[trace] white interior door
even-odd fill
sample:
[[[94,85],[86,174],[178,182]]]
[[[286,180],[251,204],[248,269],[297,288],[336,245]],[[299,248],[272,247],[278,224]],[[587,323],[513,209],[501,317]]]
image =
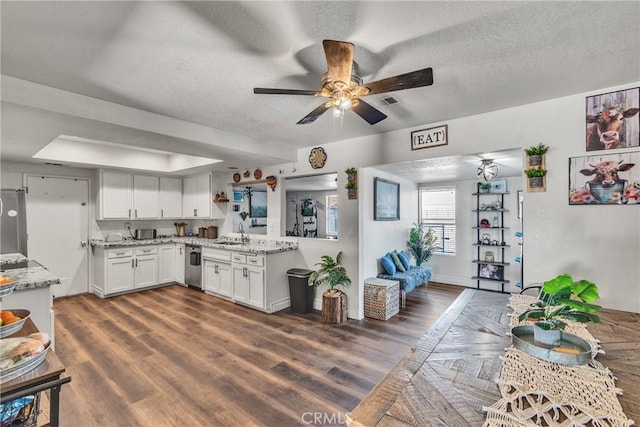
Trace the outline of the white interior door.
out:
[[[88,292],[89,282],[89,247],[88,243],[89,227],[89,183],[87,179],[62,178],[55,177],[27,176],[27,187],[26,204],[29,258],[40,263],[61,279],[61,284],[51,288],[55,297],[84,293]]]

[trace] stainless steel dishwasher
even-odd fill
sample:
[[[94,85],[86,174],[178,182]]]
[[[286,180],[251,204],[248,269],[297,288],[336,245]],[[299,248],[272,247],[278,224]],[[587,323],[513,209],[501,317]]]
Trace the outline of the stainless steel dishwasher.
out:
[[[201,250],[201,246],[189,245],[185,245],[185,284],[195,288],[202,289],[201,274],[202,276]]]

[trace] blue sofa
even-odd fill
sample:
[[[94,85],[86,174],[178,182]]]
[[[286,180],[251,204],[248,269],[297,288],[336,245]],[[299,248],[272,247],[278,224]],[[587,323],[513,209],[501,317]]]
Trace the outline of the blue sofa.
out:
[[[416,266],[412,266],[404,272],[398,270],[392,275],[388,274],[380,259],[379,262],[379,271],[381,271],[377,276],[377,278],[391,280],[395,280],[399,282],[402,296],[402,306],[405,307],[406,298],[406,294],[418,287],[428,283],[432,275],[432,271],[431,267]]]

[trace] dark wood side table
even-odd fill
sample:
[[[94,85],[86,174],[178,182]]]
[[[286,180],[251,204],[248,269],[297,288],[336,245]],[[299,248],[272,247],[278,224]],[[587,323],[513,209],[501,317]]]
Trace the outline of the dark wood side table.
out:
[[[63,365],[53,350],[51,348],[47,353],[44,361],[34,369],[10,381],[8,381],[0,385],[0,403],[5,403],[21,397],[31,395],[48,390],[50,390],[50,404],[49,425],[52,427],[58,427],[59,423],[59,397],[61,386],[71,381],[71,377],[60,377],[66,371]],[[22,329],[10,337],[18,337],[25,336],[38,331],[31,319],[27,319]]]

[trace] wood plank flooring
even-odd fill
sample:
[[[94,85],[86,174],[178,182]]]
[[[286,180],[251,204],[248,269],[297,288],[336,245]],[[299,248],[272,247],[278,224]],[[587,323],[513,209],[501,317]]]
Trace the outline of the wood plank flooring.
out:
[[[91,294],[54,300],[56,327],[56,351],[72,380],[61,393],[61,426],[252,426],[344,425],[347,415],[396,364],[460,294],[464,288],[433,284],[408,294],[406,308],[386,322],[372,319],[350,320],[344,325],[328,325],[320,323],[320,313],[292,314],[288,310],[269,315],[180,286],[173,286],[101,300]]]

